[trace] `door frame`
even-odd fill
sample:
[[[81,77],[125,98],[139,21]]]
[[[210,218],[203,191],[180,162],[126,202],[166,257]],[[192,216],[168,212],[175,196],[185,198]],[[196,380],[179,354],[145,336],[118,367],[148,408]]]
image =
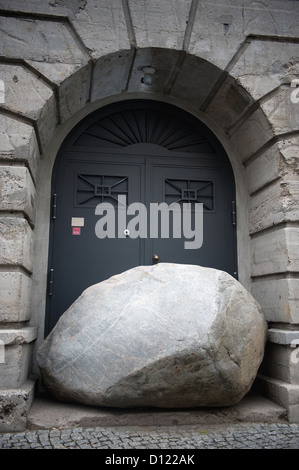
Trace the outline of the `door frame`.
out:
[[[208,136],[207,140],[213,142],[221,158],[225,158],[225,164],[230,168],[234,183],[234,176],[232,168],[226,152],[215,135],[201,122],[193,116],[178,108],[171,105],[150,100],[131,100],[116,103],[104,107],[89,115],[84,119],[78,123],[68,135],[61,146],[54,164],[52,174],[52,189],[51,193],[53,194],[53,188],[55,184],[57,173],[61,158],[69,152],[69,147],[78,137],[78,135],[100,116],[104,116],[112,112],[119,111],[126,109],[131,105],[135,106],[137,101],[141,105],[141,109],[145,106],[153,107],[154,109],[165,108],[165,105],[169,110],[174,110],[191,125],[198,125],[201,131]],[[160,146],[159,153],[159,157],[167,159],[168,156],[172,160],[178,157],[178,163],[181,159],[182,155],[177,155],[176,152],[171,154]],[[49,274],[52,256],[52,245],[51,240],[53,240],[53,223],[50,224],[49,257],[48,255],[49,265]],[[234,233],[234,249],[235,263],[237,266],[237,249],[236,230]],[[128,164],[129,160],[133,161],[137,158],[132,155],[132,145],[126,161]],[[46,325],[48,324],[49,318],[49,302],[47,302],[46,313]],[[109,153],[105,149],[105,154],[109,162]],[[186,160],[191,155],[186,154]],[[94,155],[101,153],[97,150]],[[193,153],[190,158],[195,158]],[[48,284],[52,281],[49,277]],[[116,154],[112,151],[111,156]],[[91,154],[95,151],[92,149]]]
[[[97,110],[108,105],[133,99],[148,100],[149,95],[142,92],[128,92],[102,98],[95,102],[89,102],[60,125],[56,129],[49,143],[43,153],[43,157],[40,162],[36,182],[35,215],[33,273],[31,277],[31,298],[30,313],[31,323],[38,327],[38,335],[34,347],[33,373],[39,374],[39,369],[36,360],[36,352],[45,337],[45,324],[48,281],[49,242],[51,197],[51,182],[54,165],[58,155],[64,143],[76,126]],[[196,109],[185,102],[171,96],[162,96],[152,92],[149,97],[159,103],[170,104],[190,114],[207,126],[216,137],[224,149],[233,169],[236,188],[237,234],[237,249],[239,282],[250,292],[252,287],[252,282],[250,273],[251,259],[248,215],[250,196],[248,186],[246,167],[242,163],[239,152],[234,143],[228,136],[207,114]]]

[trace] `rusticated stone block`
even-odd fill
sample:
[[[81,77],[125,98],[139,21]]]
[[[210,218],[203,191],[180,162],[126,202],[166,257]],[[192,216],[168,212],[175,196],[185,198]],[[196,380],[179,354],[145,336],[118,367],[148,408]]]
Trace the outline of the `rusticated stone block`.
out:
[[[279,142],[279,146],[281,157],[279,167],[279,174],[287,179],[297,180],[299,172],[299,138],[297,137],[285,139]]]
[[[268,142],[273,136],[273,131],[267,119],[261,109],[257,109],[245,122],[241,124],[231,137],[231,143],[238,154],[241,161],[245,162],[253,155],[262,148],[262,146]]]
[[[26,167],[14,166],[0,166],[0,210],[4,211],[19,212],[24,212],[33,224],[34,222],[34,218],[35,190],[30,173]]]
[[[35,18],[34,20],[25,18],[15,17],[0,17],[0,28],[1,34],[0,55],[10,58],[18,59],[31,60],[39,62],[82,65],[86,63],[86,53],[82,48],[71,32],[66,21],[59,21]],[[24,2],[22,2],[21,10],[24,10]]]
[[[241,117],[253,102],[251,96],[234,80],[230,77],[228,77],[217,92],[207,109],[207,115],[217,122],[221,128],[229,131],[230,127],[234,125]]]
[[[25,274],[18,272],[0,272],[0,289],[1,293],[0,314],[0,322],[20,322],[30,320],[30,314],[29,309],[30,305],[30,301],[31,279]]]
[[[275,135],[286,133],[299,130],[299,118],[298,103],[293,102],[291,92],[292,94],[292,88],[288,87],[287,88],[283,88],[278,91],[268,100],[261,104],[261,107],[265,113],[271,124]],[[298,74],[299,72],[299,58],[298,60]]]
[[[45,84],[31,73],[22,67],[17,65],[12,65],[0,64],[0,70],[1,78],[5,84],[5,101],[2,106],[7,109],[17,114],[20,114],[36,122],[39,130],[39,134],[42,145],[46,144],[53,133],[57,123],[57,117],[56,104],[54,94],[51,88]]]
[[[90,54],[93,60],[115,52],[130,48],[130,45],[125,17],[121,3],[117,0],[101,0],[101,3],[97,0],[90,0],[85,3],[83,8],[79,8],[75,15],[71,15],[73,25],[78,32]],[[69,8],[74,8],[74,6],[69,5]]]
[[[91,79],[90,77],[91,71],[89,64],[79,69],[68,78],[62,82],[59,88],[59,94],[60,116],[61,122],[63,122],[75,114],[79,110],[85,106],[89,98],[90,83]]]
[[[260,370],[262,374],[264,374],[290,384],[295,384],[299,385],[299,369],[298,365],[299,361],[299,351],[298,347],[299,343],[299,333],[298,331],[297,344],[296,348],[296,341],[293,348],[291,345],[284,345],[271,343],[269,342],[266,347],[266,353]]]
[[[238,80],[241,84],[251,95],[256,100],[262,98],[263,96],[272,91],[284,83],[287,83],[297,76],[299,70],[298,54],[298,43],[278,41],[271,39],[262,41],[258,39],[254,39],[241,56],[231,71],[231,75]]]
[[[277,143],[272,146],[264,151],[260,156],[249,163],[246,167],[246,171],[248,178],[248,189],[250,194],[254,193],[278,178],[280,175],[279,163],[280,163],[281,156],[279,144]]]
[[[15,344],[11,345],[5,345],[5,361],[0,364],[0,389],[16,389],[22,386],[27,378],[30,368],[32,348],[32,345],[28,344]]]
[[[249,225],[250,233],[254,233],[273,226],[283,222],[299,221],[298,192],[299,189],[297,180],[286,181],[278,180],[271,185],[265,188],[252,196],[249,205]]]
[[[22,328],[6,328],[0,329],[0,343],[2,346],[2,356],[0,362],[0,389],[20,388],[23,385],[31,371],[32,349],[33,342],[36,338],[37,334],[37,328],[33,327],[24,327]]]
[[[273,232],[271,231],[263,232],[251,240],[252,263],[251,272],[251,276],[259,276],[273,273],[294,272],[299,271],[299,231],[297,227],[287,227]]]
[[[153,0],[149,2],[144,0],[129,0],[129,4],[132,17],[132,21],[137,44],[138,48],[149,47],[163,47],[169,49],[182,49],[185,31],[189,15],[191,0],[182,1],[178,0],[165,1]]]
[[[35,385],[34,381],[27,380],[22,387],[15,389],[4,389],[0,390],[0,432],[5,432],[24,431],[26,427],[28,412],[32,404],[34,396],[34,389]]]
[[[299,156],[298,152],[299,146],[299,139],[295,137],[283,139],[264,151],[260,156],[252,161],[246,166],[246,170],[248,177],[248,186],[250,194],[254,193],[281,177],[286,181],[293,181],[292,185],[295,192],[294,182],[297,180],[299,169]]]
[[[191,55],[187,55],[177,74],[177,76],[171,90],[171,95],[184,102],[184,106],[186,102],[192,107],[200,108],[203,104],[209,95],[221,74],[221,70],[217,67],[205,60]]]
[[[7,217],[0,217],[0,264],[7,265],[18,265],[32,272],[33,266],[33,233],[31,228],[26,220],[21,218]]]
[[[277,0],[273,0],[265,2],[261,2],[258,0],[245,0],[242,5],[240,4],[239,8],[242,8],[245,34],[260,34],[261,32],[265,35],[270,35],[292,37],[298,37],[299,33],[299,14],[298,7],[294,1]]]
[[[243,27],[244,21],[244,6],[241,7],[236,4],[230,6],[229,2],[218,0],[218,2],[199,2],[190,39],[189,52],[208,61],[221,69],[225,69],[242,44],[245,38]]]
[[[257,381],[259,389],[263,395],[265,395],[277,403],[286,408],[288,421],[291,423],[299,423],[299,408],[298,401],[299,389],[299,385],[295,384],[290,384],[280,380],[268,376],[260,373]]]
[[[132,55],[130,50],[125,50],[99,59],[94,67],[93,76],[93,83],[91,91],[91,101],[95,101],[115,93],[120,93],[124,90],[126,86],[130,68],[132,63]]]
[[[257,279],[252,283],[251,292],[254,297],[261,305],[267,321],[274,322],[295,324],[299,324],[299,298],[298,300],[299,283],[299,279],[289,278],[284,279],[272,277],[272,278]]]
[[[1,160],[7,160],[7,162],[14,161],[21,161],[27,163],[34,178],[36,174],[39,161],[39,151],[36,136],[33,127],[8,117],[0,115],[0,156]]]

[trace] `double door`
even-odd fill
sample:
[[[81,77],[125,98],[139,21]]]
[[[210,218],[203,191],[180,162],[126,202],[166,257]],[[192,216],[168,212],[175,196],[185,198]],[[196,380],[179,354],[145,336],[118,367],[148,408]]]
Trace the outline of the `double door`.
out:
[[[217,268],[236,276],[236,253],[234,213],[234,184],[231,170],[224,165],[222,160],[174,155],[160,155],[143,146],[141,153],[132,155],[84,154],[69,155],[60,162],[53,183],[49,267],[49,277],[47,333],[53,328],[61,315],[87,287],[138,265],[147,265],[159,262],[193,264]]]

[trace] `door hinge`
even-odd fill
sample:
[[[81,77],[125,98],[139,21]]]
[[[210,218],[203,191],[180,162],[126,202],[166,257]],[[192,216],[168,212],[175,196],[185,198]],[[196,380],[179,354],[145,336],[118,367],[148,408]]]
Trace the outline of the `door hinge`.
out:
[[[232,212],[231,210],[232,218],[232,222],[233,226],[236,226],[236,205],[235,201],[232,201]]]
[[[53,295],[53,291],[54,277],[54,270],[55,269],[51,268],[49,274],[49,282],[48,291],[48,295],[51,296]]]
[[[52,199],[52,219],[56,220],[57,210],[57,194],[53,194]]]

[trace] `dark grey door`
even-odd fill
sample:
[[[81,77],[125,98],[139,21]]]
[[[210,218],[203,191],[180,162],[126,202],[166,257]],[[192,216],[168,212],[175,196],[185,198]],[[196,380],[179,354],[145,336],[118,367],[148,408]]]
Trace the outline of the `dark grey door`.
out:
[[[46,329],[47,333],[53,328],[61,315],[82,292],[87,287],[133,267],[154,262],[154,255],[158,256],[160,262],[196,264],[218,268],[236,276],[236,248],[234,214],[234,183],[233,174],[226,155],[216,142],[213,147],[210,143],[212,137],[208,133],[208,138],[190,125],[173,118],[175,109],[171,108],[168,115],[156,102],[128,102],[117,110],[108,108],[103,114],[93,116],[74,131],[61,150],[53,171],[51,228],[49,262],[49,282]],[[186,249],[185,242],[193,240],[185,237],[182,224],[180,237],[172,231],[173,213],[169,212],[169,235],[164,239],[162,235],[161,218],[158,219],[158,236],[151,236],[151,206],[164,202],[170,208],[174,203],[181,211],[187,202],[191,208],[191,221],[195,230],[194,208],[196,203],[203,204],[203,242],[199,248]],[[133,203],[140,203],[146,208],[147,214],[146,234],[133,239],[128,233],[119,235],[119,206],[119,196],[126,197],[127,208]],[[101,224],[102,231],[107,231],[107,237],[99,238],[96,228],[99,220],[104,220],[95,210],[102,203],[110,205],[115,216],[114,225]],[[134,217],[127,214],[126,219],[128,223]],[[131,140],[134,134],[136,142]],[[119,145],[123,139],[125,144]]]
[[[67,161],[57,176],[56,191],[53,195],[56,207],[52,228],[52,259],[50,277],[50,296],[51,314],[49,318],[49,330],[53,327],[61,315],[82,292],[86,288],[91,285],[130,268],[144,263],[144,256],[141,239],[123,238],[118,238],[117,210],[118,206],[117,201],[118,195],[127,195],[128,204],[142,199],[141,186],[142,170],[140,164],[123,164],[100,162],[96,163],[88,162]],[[115,207],[115,237],[97,238],[95,229],[98,218],[95,214],[95,208],[101,202],[108,203]]]
[[[169,262],[202,265],[224,270],[236,276],[236,268],[234,252],[234,231],[233,218],[232,182],[225,168],[221,167],[218,162],[214,162],[212,167],[191,159],[184,159],[184,162],[174,161],[154,163],[151,174],[151,201],[164,201],[171,207],[174,202],[182,208],[183,204],[190,203],[193,212],[195,203],[201,203],[203,207],[202,227],[196,221],[195,217],[191,215],[191,231],[184,235],[183,218],[183,213],[181,208],[182,229],[177,238],[152,238],[150,242],[151,246],[150,251],[159,256],[159,262]]]

